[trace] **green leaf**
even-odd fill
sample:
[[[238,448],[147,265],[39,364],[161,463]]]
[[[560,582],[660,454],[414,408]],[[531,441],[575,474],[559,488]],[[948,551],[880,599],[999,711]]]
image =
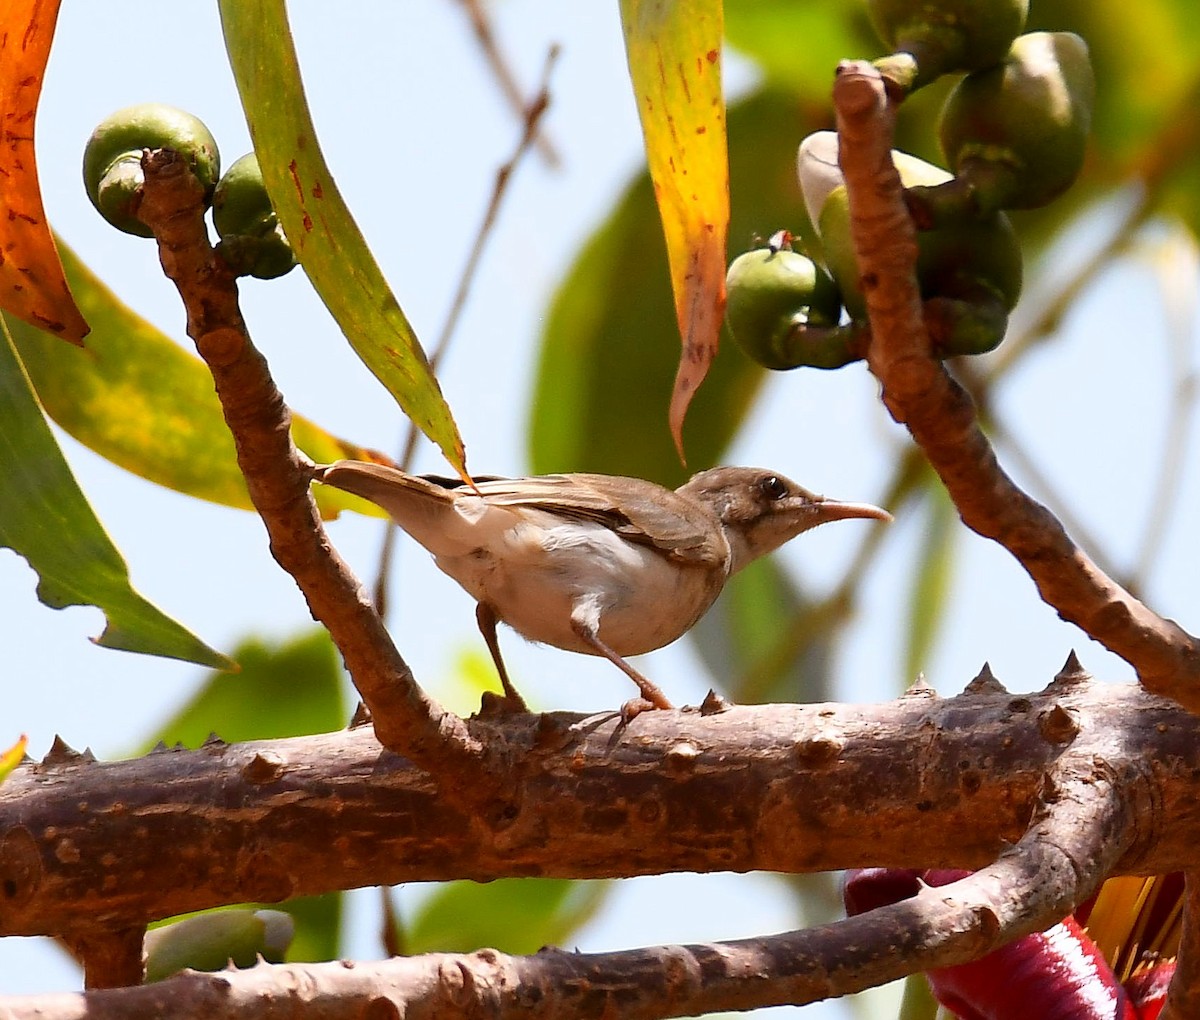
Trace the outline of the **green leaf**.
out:
[[[10,320],[12,339],[43,407],[53,420],[76,439],[105,458],[150,481],[187,494],[229,506],[251,510],[251,504],[209,371],[203,362],[123,304],[59,238],[59,253],[77,302],[93,327],[84,349],[70,348],[51,336],[22,322]],[[368,456],[364,449],[336,438],[298,415],[292,421],[297,445],[317,462]],[[334,516],[344,507],[379,515],[373,505],[327,486],[316,486],[314,491],[323,515]]]
[[[929,485],[926,503],[928,518],[923,534],[923,541],[918,556],[918,568],[913,577],[913,586],[909,601],[909,620],[902,678],[910,683],[925,667],[947,607],[953,573],[959,517],[955,508],[941,485]]]
[[[239,644],[234,654],[242,669],[237,675],[212,674],[197,693],[143,748],[143,752],[160,740],[169,745],[179,743],[195,748],[214,733],[228,742],[278,738],[331,731],[345,726],[348,716],[338,655],[325,628],[314,628],[295,638],[274,646],[254,637]]]
[[[677,330],[670,280],[650,181],[644,174],[629,187],[606,222],[587,243],[555,295],[547,319],[532,406],[530,458],[536,471],[585,470],[637,476],[676,486],[686,478],[664,424],[676,367],[673,352],[661,339]],[[754,235],[765,237],[782,228],[811,235],[795,181],[796,145],[807,130],[804,112],[791,94],[767,90],[730,108],[728,124],[732,205],[731,252],[749,248]],[[699,467],[715,464],[741,424],[762,380],[762,372],[728,338],[728,333],[706,381],[697,394],[684,434],[690,462]],[[821,125],[815,105],[807,115],[811,130]]]
[[[45,420],[11,340],[4,317],[0,317],[0,465],[5,480],[0,487],[0,547],[9,547],[26,559],[39,576],[37,595],[46,606],[94,605],[105,613],[107,624],[97,643],[108,647],[190,661],[220,669],[237,668],[230,659],[209,647],[134,591],[130,583],[126,565],[81,492]],[[53,340],[65,354],[76,350]]]
[[[359,357],[392,394],[404,411],[442,451],[453,467],[465,477],[465,452],[458,430],[416,335],[387,284],[324,161],[309,112],[283,0],[246,3],[241,0],[220,0],[219,5],[227,50],[267,190],[284,231],[309,279]]]
[[[423,906],[408,928],[408,951],[414,955],[434,951],[465,952],[488,946],[512,954],[532,954],[545,945],[562,945],[581,925],[593,916],[608,891],[609,883],[548,879],[503,879],[484,884],[465,881],[448,883],[437,890]]]

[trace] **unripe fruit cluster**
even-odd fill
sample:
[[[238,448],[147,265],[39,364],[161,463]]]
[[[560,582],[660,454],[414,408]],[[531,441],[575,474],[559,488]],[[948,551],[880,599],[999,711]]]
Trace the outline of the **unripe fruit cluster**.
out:
[[[209,129],[195,116],[165,104],[149,103],[121,109],[97,125],[86,145],[83,160],[83,175],[88,197],[103,217],[119,231],[150,238],[152,231],[137,215],[144,177],[141,165],[143,150],[170,149],[184,158],[205,191],[206,201],[213,206],[214,224],[221,239],[218,250],[237,274],[269,279],[285,274],[296,262],[270,201],[254,153],[241,158],[221,177],[219,149]]]
[[[892,155],[920,236],[917,273],[935,356],[986,353],[1000,343],[1021,288],[1020,245],[1003,210],[1041,207],[1065,192],[1082,168],[1094,97],[1094,82],[1086,44],[1075,34],[1039,32],[1022,35],[1029,0],[867,0],[872,19],[882,39],[897,52],[875,62],[894,95],[904,95],[946,73],[967,71],[947,97],[939,122],[939,137],[949,172],[899,151]],[[798,252],[781,261],[764,248],[735,258],[728,273],[728,321],[734,337],[752,358],[769,368],[835,367],[861,357],[868,326],[852,242],[846,189],[839,169],[837,135],[819,131],[800,144],[798,169],[805,204],[823,250],[823,265]],[[840,310],[831,316],[830,281],[850,322],[838,326]]]

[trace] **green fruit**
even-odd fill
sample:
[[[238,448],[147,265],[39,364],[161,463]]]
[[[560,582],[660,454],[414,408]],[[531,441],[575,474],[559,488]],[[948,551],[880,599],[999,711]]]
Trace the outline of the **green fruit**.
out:
[[[955,316],[943,316],[954,336],[939,337],[943,353],[980,353],[997,345],[1003,337],[1006,314],[1016,305],[1022,282],[1022,261],[1018,240],[1006,216],[995,213],[981,219],[959,218],[918,235],[917,276],[923,300],[941,299],[954,302]],[[847,194],[837,162],[837,136],[832,132],[818,132],[802,142],[799,159],[800,177],[805,201],[823,245],[826,264],[841,292],[844,305],[852,320],[866,320],[866,311],[851,235]],[[892,158],[905,188],[940,185],[952,179],[947,171],[905,153],[893,150]],[[979,309],[978,321],[971,321],[970,307]]]
[[[220,156],[215,140],[204,123],[189,113],[164,104],[148,103],[119,110],[98,125],[87,142],[83,162],[83,177],[88,196],[93,205],[110,224],[127,233],[149,238],[153,233],[135,215],[143,180],[140,164],[143,149],[172,149],[188,159],[192,171],[208,193],[212,191],[220,172]]]
[[[1041,207],[1065,191],[1074,181],[1082,166],[1091,120],[1095,86],[1086,43],[1075,34],[1038,32],[1021,36],[1013,44],[1002,65],[967,75],[948,96],[940,121],[939,134],[944,153],[957,176],[970,185],[978,212]]]
[[[726,318],[735,340],[752,359],[768,368],[785,369],[813,362],[796,360],[795,338],[797,331],[810,327],[835,327],[839,320],[841,304],[835,284],[825,271],[804,255],[790,250],[767,247],[749,251],[737,257],[728,268]]]
[[[958,71],[970,71],[999,63],[1024,26],[1028,9],[1028,0],[869,0],[868,6],[872,22],[881,39],[895,52],[895,58],[907,53],[917,65],[898,76],[908,89],[928,83],[943,74]],[[889,58],[879,62],[882,72],[888,73]],[[897,67],[904,67],[905,61],[896,61]]]
[[[238,275],[250,275],[263,279],[272,279],[285,274],[295,266],[294,254],[283,232],[265,187],[257,157],[253,152],[236,160],[218,183],[213,196],[213,219],[215,228],[222,239],[219,250]]]

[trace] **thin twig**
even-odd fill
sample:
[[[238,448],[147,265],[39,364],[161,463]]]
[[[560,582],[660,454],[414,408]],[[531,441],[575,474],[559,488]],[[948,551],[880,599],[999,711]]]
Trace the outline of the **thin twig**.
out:
[[[852,234],[873,333],[867,363],[882,385],[884,402],[895,419],[905,424],[941,478],[967,526],[1006,547],[1030,574],[1043,598],[1056,612],[1131,664],[1147,688],[1200,712],[1200,644],[1179,626],[1158,616],[1109,578],[1070,539],[1055,516],[1023,492],[1000,468],[987,438],[980,429],[970,397],[932,356],[915,275],[916,235],[891,158],[895,114],[878,71],[866,62],[845,62],[839,68],[833,91],[840,142],[840,160],[848,192]]]
[[[553,46],[547,53],[539,90],[523,112],[523,130],[512,155],[497,170],[490,199],[463,268],[448,314],[429,358],[431,370],[436,371],[447,352],[465,307],[488,241],[491,236],[515,171],[537,138],[538,126],[549,107],[551,99],[549,87],[551,73],[559,54],[558,46]],[[397,527],[389,521],[385,531],[378,570],[373,588],[374,603],[380,615],[385,618],[389,601],[388,579],[394,551]],[[402,470],[410,471],[420,433],[415,423],[409,422],[404,447],[398,463]]]
[[[144,978],[143,947],[146,928],[141,924],[112,930],[92,928],[77,929],[64,935],[63,940],[84,969],[84,984],[86,989],[117,988],[140,985]]]
[[[498,43],[490,21],[480,0],[459,0],[468,15],[475,37],[492,72],[504,96],[514,113],[527,121],[527,104],[514,74]],[[556,148],[544,131],[539,128],[534,133],[533,141],[546,165],[556,170],[561,164],[561,158]]]
[[[1194,290],[1195,257],[1182,261],[1168,254],[1169,268],[1186,275],[1186,279],[1163,280],[1163,301],[1167,316],[1167,332],[1174,383],[1156,485],[1150,502],[1140,550],[1134,560],[1133,577],[1144,586],[1162,548],[1171,515],[1179,509],[1177,495],[1182,482],[1200,380],[1193,362],[1192,343],[1196,305]]]

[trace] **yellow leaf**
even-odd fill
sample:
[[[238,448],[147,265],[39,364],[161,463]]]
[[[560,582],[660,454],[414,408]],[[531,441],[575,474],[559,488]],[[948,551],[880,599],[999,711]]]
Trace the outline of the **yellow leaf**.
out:
[[[28,740],[27,736],[22,734],[13,746],[0,753],[0,783],[12,772],[25,756]]]
[[[0,308],[39,328],[78,344],[89,328],[71,296],[45,215],[38,182],[34,146],[35,118],[59,6],[58,0],[6,0],[0,19],[0,115],[4,129],[0,152],[0,221],[3,225],[4,243],[0,258]]]
[[[729,194],[725,110],[720,74],[723,25],[722,0],[621,0],[621,12],[628,62],[642,125],[649,168],[665,236],[682,351],[669,411],[670,428],[681,460],[683,456],[682,426],[690,402],[716,354],[725,305],[726,246],[729,217]]]

